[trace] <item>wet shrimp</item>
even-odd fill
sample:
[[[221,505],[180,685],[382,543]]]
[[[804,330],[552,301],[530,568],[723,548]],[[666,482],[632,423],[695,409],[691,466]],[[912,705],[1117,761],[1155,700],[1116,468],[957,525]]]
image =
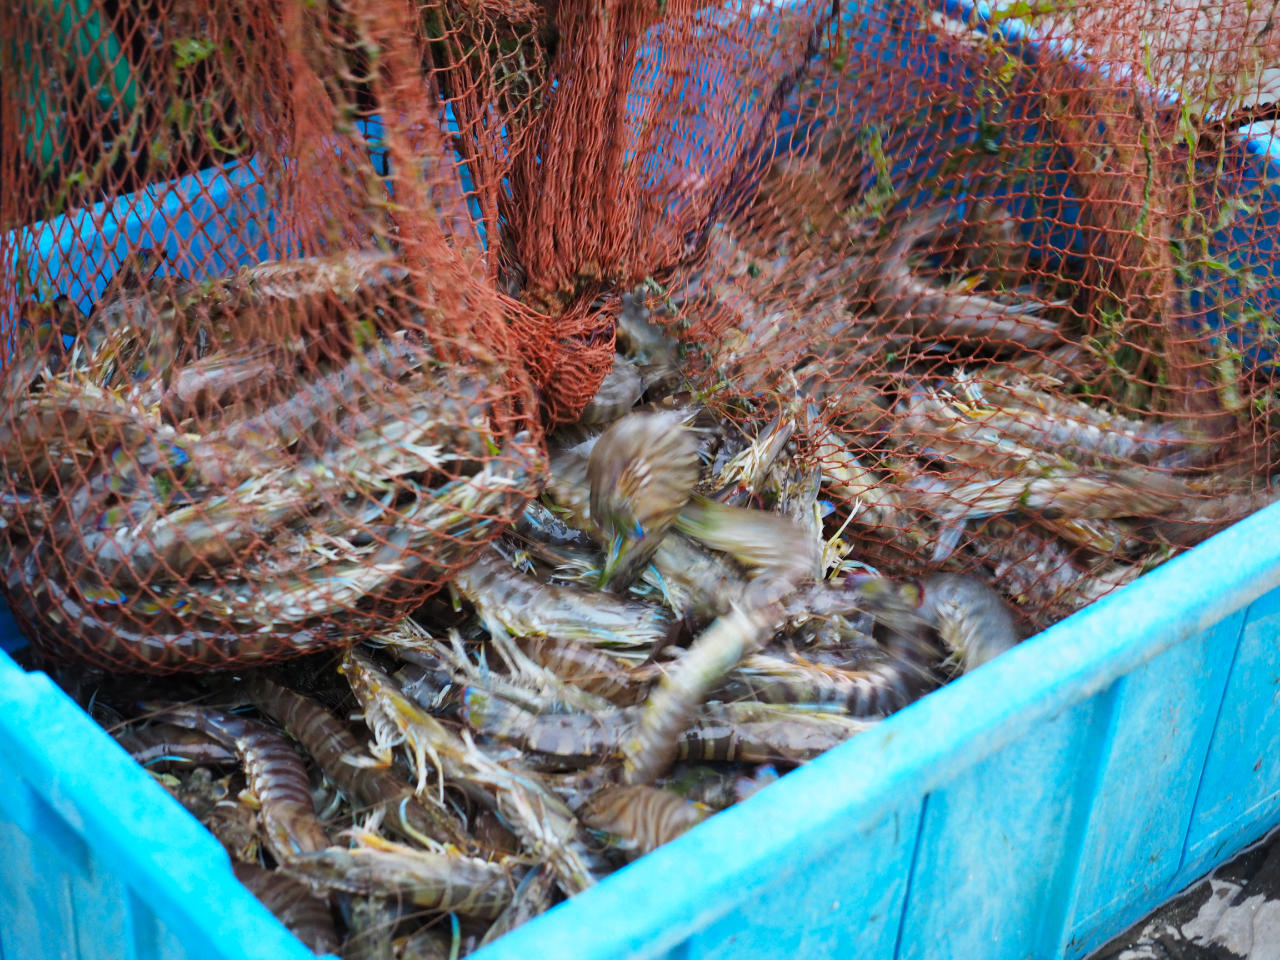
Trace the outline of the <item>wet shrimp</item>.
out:
[[[704,820],[711,812],[706,806],[688,800],[668,790],[646,785],[634,785],[607,789],[594,796],[583,811],[583,820],[590,827],[617,838],[616,846],[626,852],[631,860],[644,855],[669,842]]]
[[[164,721],[202,731],[236,751],[241,760],[250,791],[258,803],[266,845],[278,862],[283,863],[300,854],[321,850],[329,846],[329,839],[316,814],[312,803],[310,780],[299,756],[284,738],[261,723],[207,707],[173,706],[164,708],[160,716]]]
[[[488,550],[469,566],[459,571],[451,585],[473,604],[491,632],[504,631],[518,637],[545,636],[603,646],[650,648],[667,633],[668,623],[659,609],[649,605],[579,588],[546,584],[516,571],[498,554]]]
[[[332,847],[294,857],[285,867],[288,872],[312,885],[359,895],[390,898],[438,911],[491,919],[497,917],[510,902],[515,883],[510,866],[443,850],[435,851],[422,850],[386,840],[369,831],[355,831],[354,846],[348,849]]]
[[[331,780],[361,809],[381,813],[383,825],[410,841],[422,843],[427,840],[451,844],[464,851],[471,851],[474,845],[469,839],[462,824],[442,805],[432,802],[424,803],[413,797],[413,787],[390,767],[370,766],[358,761],[366,754],[363,746],[341,721],[317,703],[257,675],[248,682],[248,691],[256,706],[283,726],[301,745]]]

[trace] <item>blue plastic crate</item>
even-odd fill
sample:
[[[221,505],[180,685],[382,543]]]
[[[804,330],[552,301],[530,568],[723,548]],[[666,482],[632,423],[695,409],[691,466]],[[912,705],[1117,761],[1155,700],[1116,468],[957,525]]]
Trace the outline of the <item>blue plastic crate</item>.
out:
[[[781,956],[990,960],[1080,957],[1280,820],[1280,508],[1279,504],[1257,514],[795,772],[477,954],[482,960],[764,957]],[[302,960],[310,954],[235,880],[220,845],[43,674],[24,672],[0,651],[0,960],[52,958]],[[116,263],[126,238],[200,235],[230,261],[254,259],[272,225],[267,195],[248,164],[168,184],[36,228],[47,250],[66,250],[70,231],[94,237],[87,258],[62,261],[58,286],[78,301],[93,297],[83,280]],[[1230,228],[1253,243],[1247,254],[1269,278],[1280,194],[1267,186],[1264,210]],[[1241,182],[1275,183],[1272,144],[1251,140],[1239,152]],[[951,78],[950,67],[924,44],[905,45],[920,70]],[[0,623],[0,647],[13,650],[23,642],[7,615]],[[183,196],[198,193],[208,205],[180,215]],[[881,45],[881,56],[907,57],[907,50]],[[866,20],[867,43],[884,44]],[[865,10],[845,4],[845,17],[861,17]]]

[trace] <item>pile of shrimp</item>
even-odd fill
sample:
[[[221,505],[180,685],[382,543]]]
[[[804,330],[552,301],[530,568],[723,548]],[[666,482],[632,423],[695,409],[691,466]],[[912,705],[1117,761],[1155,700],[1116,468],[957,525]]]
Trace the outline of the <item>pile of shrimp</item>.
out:
[[[352,363],[417,396],[423,426],[453,416],[455,450],[427,449],[412,429],[388,437],[389,420],[325,451],[350,468],[340,476],[280,470],[271,457],[311,427],[297,416],[315,397],[288,399],[211,436],[146,434],[126,470],[10,540],[9,589],[53,635],[68,622],[89,623],[98,650],[153,670],[222,659],[240,672],[161,680],[56,670],[101,724],[224,844],[242,881],[310,947],[348,959],[464,956],[945,684],[1007,652],[1030,632],[1123,585],[1181,545],[1177,524],[1215,524],[1259,506],[1271,495],[1240,491],[1215,499],[1187,473],[1212,458],[1211,439],[1155,419],[1121,416],[1099,402],[1059,392],[1044,367],[1002,358],[993,343],[1021,343],[1042,351],[1064,335],[1050,304],[1019,302],[1017,292],[936,287],[919,272],[915,251],[946,218],[929,210],[909,218],[875,258],[828,264],[829,275],[855,275],[872,310],[858,315],[840,282],[812,281],[828,298],[807,300],[770,271],[794,270],[796,255],[758,249],[729,225],[710,231],[708,260],[683,290],[647,285],[618,296],[615,365],[578,419],[550,431],[544,451],[518,433],[497,458],[479,386],[437,390],[440,366],[421,345],[394,335],[353,353]],[[182,378],[160,382],[169,397],[89,389],[74,379],[84,443],[45,456],[49,475],[88,459],[110,474],[113,454],[92,438],[93,424],[160,416]],[[945,382],[904,361],[873,380],[846,375],[872,351],[889,349],[884,323],[917,348],[960,341],[961,368]],[[30,570],[84,524],[103,531],[95,584],[72,581],[57,597]],[[246,556],[218,554],[217,544],[283,529],[305,514],[311,532],[273,545],[297,576],[251,594]],[[354,605],[388,590],[422,589],[412,616],[377,621],[339,614],[334,598],[303,585],[344,582]],[[398,530],[422,507],[431,519],[416,526],[457,564],[438,593],[403,568],[417,547]],[[69,379],[34,367],[9,398],[36,419],[65,414]],[[187,499],[214,485],[205,462],[231,470],[235,504],[198,530],[186,522]],[[688,340],[666,312],[739,314],[726,335]],[[315,538],[359,519],[386,533],[323,558]],[[196,563],[222,568],[230,586],[182,591],[162,573]],[[171,626],[166,637],[125,636],[119,610]],[[128,512],[143,487],[151,509],[122,526],[84,511]],[[219,356],[234,382],[252,381],[259,357]],[[136,362],[99,345],[88,378],[110,382],[102,365]],[[3,503],[12,526],[42,492],[23,489]],[[155,485],[178,451],[193,483]],[[798,299],[751,302],[746,276]],[[393,477],[424,495],[380,498]],[[445,484],[442,456],[471,464]],[[345,389],[360,379],[353,366],[324,387]],[[172,349],[149,331],[151,363]],[[281,646],[307,656],[263,666]],[[493,516],[478,548],[474,517]],[[347,487],[366,493],[353,519]],[[1069,364],[1072,346],[1051,351]]]
[[[240,879],[311,948],[354,958],[464,955],[862,731],[941,684],[1012,647],[1019,639],[1013,616],[995,591],[977,579],[951,574],[893,579],[851,565],[828,541],[813,476],[777,422],[748,439],[663,384],[670,367],[622,356],[581,420],[551,433],[546,487],[512,526],[412,615],[339,653],[317,653],[279,665],[185,678],[106,677],[63,668],[62,677],[102,724],[225,845]],[[662,335],[634,317],[633,338]]]

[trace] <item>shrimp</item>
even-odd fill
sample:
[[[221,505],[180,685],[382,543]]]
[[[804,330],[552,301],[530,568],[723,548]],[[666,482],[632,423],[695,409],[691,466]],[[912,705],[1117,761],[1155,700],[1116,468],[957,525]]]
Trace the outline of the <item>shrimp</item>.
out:
[[[1192,494],[1183,480],[1173,477],[1152,474],[1140,481],[1130,475],[1118,473],[1091,475],[1075,473],[990,480],[982,479],[961,483],[939,477],[923,478],[907,483],[906,489],[919,508],[941,518],[952,521],[1024,511],[1044,513],[1048,516],[1082,518],[1138,517],[1171,512]]]
[[[310,889],[282,871],[270,871],[258,866],[236,861],[232,866],[236,878],[301,941],[317,954],[336,953],[339,947],[338,939],[328,904]]]
[[[476,607],[485,626],[492,633],[506,632],[518,637],[544,636],[608,647],[650,647],[667,634],[667,620],[658,608],[636,601],[630,601],[575,587],[547,585],[517,572],[498,554],[488,550],[470,565],[458,571],[451,585]]]
[[[668,790],[646,785],[635,785],[606,789],[592,798],[583,811],[583,820],[590,827],[618,838],[618,845],[632,859],[646,854],[669,842],[704,820],[710,813],[708,806],[687,800]]]
[[[776,604],[736,606],[711,624],[662,678],[647,699],[635,728],[623,744],[623,780],[630,784],[649,782],[664,772],[676,755],[679,734],[691,724],[699,706],[727,673],[747,655],[762,646],[782,624],[783,614]]]
[[[660,591],[677,617],[691,616],[703,620],[709,620],[727,612],[732,598],[742,596],[746,589],[748,578],[743,570],[722,554],[710,552],[683,534],[673,532],[665,538],[642,575],[643,580]]]
[[[984,401],[999,405],[987,418],[998,417],[999,426],[1006,434],[1019,437],[1044,449],[1064,449],[1083,452],[1119,462],[1184,467],[1199,462],[1198,446],[1209,447],[1204,438],[1198,438],[1170,423],[1153,423],[1129,417],[1048,392],[1046,388],[1063,385],[1054,376],[997,376],[979,381]]]
[[[920,614],[934,627],[948,652],[966,673],[1013,647],[1018,641],[1012,616],[995,590],[976,578],[947,573],[937,573],[925,578]]]
[[[179,597],[162,604],[146,594],[132,597],[116,589],[108,590],[74,581],[65,587],[66,572],[48,547],[35,545],[22,551],[8,569],[4,581],[13,612],[26,626],[26,631],[49,656],[92,663],[110,670],[128,669],[147,673],[170,673],[193,670],[223,670],[345,645],[355,636],[380,629],[381,622],[356,616],[308,625],[281,624],[244,632],[195,620],[176,620],[169,614],[180,612],[183,602]]]
[[[1058,540],[1044,535],[1031,528],[1022,528],[1005,519],[990,519],[982,525],[981,536],[974,538],[968,548],[989,566],[1000,589],[1026,611],[1039,627],[1067,616],[1097,599],[1135,580],[1143,572],[1140,564],[1104,562],[1083,569],[1067,547]]]
[[[795,764],[806,762],[857,734],[873,728],[879,721],[856,719],[846,715],[751,703],[721,704],[711,709],[680,735],[677,753],[681,760],[764,763],[782,762]]]
[[[317,703],[259,676],[249,679],[247,690],[256,706],[283,726],[303,747],[338,788],[360,807],[382,812],[384,823],[407,840],[422,843],[425,838],[469,851],[474,846],[467,836],[464,828],[443,805],[419,802],[413,795],[413,788],[389,767],[372,767],[356,762],[364,753],[361,744],[343,723]]]
[[[368,831],[354,831],[354,847],[347,849],[333,847],[301,855],[290,860],[284,867],[290,874],[314,886],[365,896],[375,896],[401,900],[436,911],[493,919],[511,902],[514,880],[509,866],[447,851],[425,851],[386,840]]]
[[[536,865],[524,876],[516,889],[511,902],[495,920],[481,940],[481,946],[491,943],[499,937],[550,908],[555,892],[555,875],[541,865]]]
[[[784,452],[796,430],[794,419],[775,418],[759,435],[725,464],[714,481],[714,486],[726,492],[713,498],[719,501],[729,503],[724,497],[730,493],[739,492],[754,494],[759,493],[767,475]],[[735,501],[730,505],[741,505]]]
[[[158,716],[166,722],[202,731],[236,751],[243,765],[249,789],[257,801],[267,847],[280,864],[285,864],[300,854],[322,850],[329,846],[329,840],[314,810],[309,778],[300,758],[284,738],[261,723],[207,707],[173,706],[164,708]]]
[[[914,701],[935,685],[924,670],[912,663],[898,659],[869,664],[866,669],[853,671],[831,666],[758,654],[746,658],[729,676],[721,689],[725,697],[736,699],[749,698],[768,703],[789,704],[818,704],[859,717],[886,716]]]
[[[518,647],[537,664],[552,671],[563,680],[620,706],[632,705],[643,696],[643,687],[636,672],[605,652],[583,643],[550,637],[526,636],[516,641]]]
[[[524,748],[570,767],[580,767],[599,761],[617,751],[625,735],[635,725],[638,715],[634,708],[613,710],[605,713],[550,714],[540,715],[519,707],[475,686],[469,686],[463,692],[461,713],[466,723],[478,732],[490,737],[518,744]]]
[[[151,769],[162,770],[172,766],[223,766],[237,763],[237,754],[218,740],[200,731],[164,723],[150,723],[145,725],[125,727],[112,734],[139,765]]]
[[[262,627],[305,622],[351,611],[359,603],[394,602],[414,588],[438,578],[503,521],[518,511],[528,499],[532,463],[495,460],[471,478],[454,481],[429,494],[422,491],[413,505],[400,508],[400,527],[368,556],[328,563],[291,576],[282,576],[269,564],[259,567],[256,578],[267,582],[254,584],[254,566],[240,568],[245,579],[227,584],[195,582],[186,585],[186,595],[205,615],[224,622]],[[429,543],[437,546],[431,553],[421,552]]]
[[[513,771],[493,761],[469,741],[449,732],[433,717],[413,704],[390,678],[361,653],[351,649],[344,659],[342,668],[362,708],[366,724],[385,741],[389,731],[394,731],[419,755],[435,755],[448,778],[481,790],[478,798],[494,808],[532,853],[549,862],[565,892],[575,894],[595,883],[589,856],[581,841],[577,824],[571,813],[531,771]]]
[[[595,425],[613,422],[626,414],[639,400],[644,390],[641,373],[635,365],[620,355],[616,355],[613,366],[602,382],[596,393],[578,417],[578,423],[584,425]]]
[[[748,602],[772,602],[784,596],[800,582],[814,577],[820,565],[821,551],[818,543],[804,534],[804,530],[791,520],[759,510],[730,507],[695,495],[676,520],[676,529],[715,550],[723,552],[756,571],[747,592],[757,596]]]
[[[690,497],[699,478],[700,466],[693,434],[686,424],[690,414],[682,410],[657,413],[628,415],[611,426],[592,447],[587,464],[590,516],[606,549],[600,585],[605,587],[613,580],[625,586],[645,566]]]
[[[954,293],[935,286],[915,275],[906,260],[912,248],[946,219],[948,211],[939,209],[921,214],[914,214],[897,230],[893,241],[885,252],[864,262],[872,274],[870,292],[874,309],[888,321],[897,321],[899,330],[918,336],[930,336],[945,339],[981,340],[989,344],[1035,350],[1063,340],[1060,325],[1040,316],[1046,305],[1036,301],[1000,300],[977,293]]]
[[[207,814],[200,819],[202,823],[224,847],[233,860],[233,864],[242,863],[257,865],[261,862],[261,833],[258,813],[250,803],[241,798],[231,799],[225,798],[219,800]]]

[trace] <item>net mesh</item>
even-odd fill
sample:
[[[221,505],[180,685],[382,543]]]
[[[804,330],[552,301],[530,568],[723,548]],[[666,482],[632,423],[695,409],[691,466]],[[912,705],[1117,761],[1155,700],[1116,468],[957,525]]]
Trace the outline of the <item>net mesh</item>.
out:
[[[1279,32],[1265,3],[1010,3],[982,16],[963,4],[621,2],[323,2],[55,0],[0,9],[6,82],[0,92],[0,276],[9,349],[4,380],[4,590],[25,631],[48,653],[127,670],[209,669],[270,660],[360,638],[419,603],[513,521],[545,483],[546,430],[576,420],[613,366],[626,303],[639,303],[678,343],[683,388],[750,437],[782,418],[795,425],[798,462],[821,472],[823,540],[842,557],[892,573],[983,570],[1035,628],[1058,620],[1272,499],[1277,437],[1271,163],[1265,152]]]

